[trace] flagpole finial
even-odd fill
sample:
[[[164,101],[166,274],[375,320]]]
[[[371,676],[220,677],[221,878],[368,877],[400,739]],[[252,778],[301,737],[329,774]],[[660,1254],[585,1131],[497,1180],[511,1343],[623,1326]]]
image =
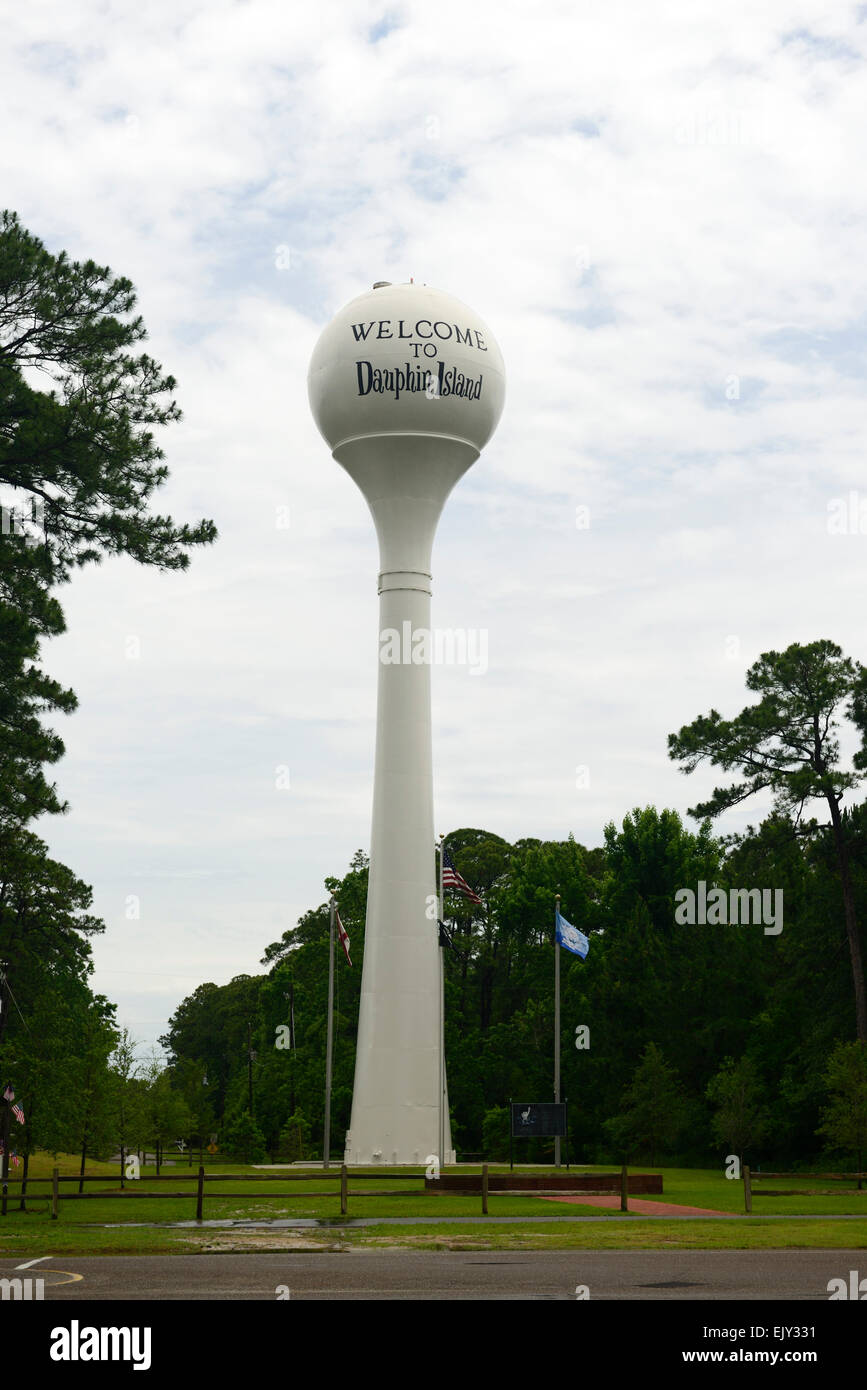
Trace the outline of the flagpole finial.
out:
[[[555,899],[558,903],[561,899],[561,896],[558,892],[555,896]]]

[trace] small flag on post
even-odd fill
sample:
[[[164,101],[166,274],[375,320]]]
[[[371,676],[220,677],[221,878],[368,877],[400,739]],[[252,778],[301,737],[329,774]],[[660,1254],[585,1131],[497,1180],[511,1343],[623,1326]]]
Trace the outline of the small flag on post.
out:
[[[9,1084],[8,1082],[3,1093],[3,1099],[12,1102],[15,1094],[10,1082]]]
[[[556,934],[556,943],[585,960],[589,950],[589,939],[581,932],[564,918],[557,909],[555,914]]]
[[[12,1106],[12,1111],[19,1123],[23,1125],[25,1122],[25,1116],[20,1103],[14,1103]]]
[[[476,904],[482,905],[482,901],[472,890],[456,869],[452,859],[444,843],[442,849],[443,860],[442,871],[442,879],[443,889],[451,888],[460,893]]]
[[[350,940],[343,926],[337,909],[335,907],[335,915],[338,932],[338,937],[347,959],[349,965],[351,966],[352,964],[349,952],[350,948]]]

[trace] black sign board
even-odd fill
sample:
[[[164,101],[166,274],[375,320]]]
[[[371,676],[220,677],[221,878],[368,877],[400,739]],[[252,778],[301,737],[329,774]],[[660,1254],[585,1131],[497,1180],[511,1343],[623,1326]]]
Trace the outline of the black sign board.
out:
[[[511,1136],[515,1138],[560,1137],[567,1135],[566,1103],[518,1103],[512,1102],[511,1107]]]

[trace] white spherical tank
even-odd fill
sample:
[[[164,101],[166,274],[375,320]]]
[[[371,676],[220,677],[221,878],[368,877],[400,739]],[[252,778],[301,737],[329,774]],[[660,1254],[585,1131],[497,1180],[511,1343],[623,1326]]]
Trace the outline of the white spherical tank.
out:
[[[312,413],[319,429],[333,451],[352,439],[389,435],[422,435],[463,440],[479,453],[496,428],[504,402],[504,368],[500,351],[487,325],[462,301],[426,285],[383,284],[353,300],[340,310],[319,338],[309,368],[308,387]]]
[[[438,520],[451,489],[476,459],[497,425],[504,402],[504,369],[499,349],[487,325],[463,302],[421,284],[379,284],[344,307],[321,334],[311,361],[308,384],[312,414],[333,455],[359,486],[373,514],[379,540],[379,658],[376,747],[366,925],[351,1123],[345,1146],[346,1163],[426,1163],[431,1154],[453,1162],[444,1057],[443,971],[437,921],[444,911],[437,899],[434,841],[430,668],[435,642],[427,640],[427,658],[419,660],[420,642],[431,638],[431,553]]]

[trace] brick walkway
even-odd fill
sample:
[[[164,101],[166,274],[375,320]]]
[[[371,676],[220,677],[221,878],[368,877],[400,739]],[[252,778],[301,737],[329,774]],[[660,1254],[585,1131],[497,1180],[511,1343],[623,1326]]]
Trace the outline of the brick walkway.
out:
[[[629,1211],[641,1214],[660,1216],[723,1216],[730,1217],[737,1214],[730,1212],[723,1212],[638,1198],[628,1196]],[[546,1195],[540,1199],[552,1201],[584,1205],[616,1210],[620,1210],[620,1196],[565,1195],[561,1196]]]

